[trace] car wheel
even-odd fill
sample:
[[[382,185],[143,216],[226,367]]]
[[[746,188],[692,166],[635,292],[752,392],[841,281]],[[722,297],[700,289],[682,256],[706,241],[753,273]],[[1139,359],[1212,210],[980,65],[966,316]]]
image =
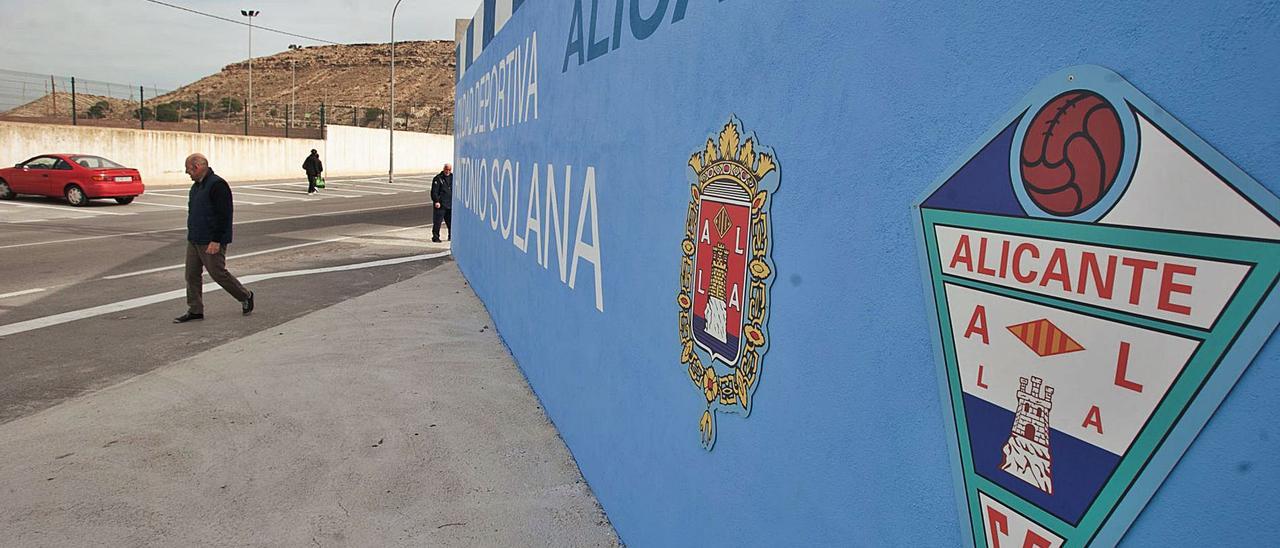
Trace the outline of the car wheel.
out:
[[[0,179],[0,199],[4,199],[6,200],[13,199],[16,195],[11,189],[6,181]]]
[[[72,185],[67,187],[64,194],[69,204],[78,207],[83,207],[89,203],[88,197],[80,187],[76,185]]]
[[[126,205],[132,202],[135,198],[135,196],[129,196],[127,197],[119,197],[115,198],[116,202],[121,205]]]

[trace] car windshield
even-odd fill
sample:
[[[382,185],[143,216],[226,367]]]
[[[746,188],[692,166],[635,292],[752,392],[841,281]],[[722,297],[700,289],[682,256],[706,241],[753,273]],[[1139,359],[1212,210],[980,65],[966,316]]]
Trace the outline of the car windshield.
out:
[[[71,159],[76,163],[83,167],[91,169],[116,169],[126,167],[101,157],[81,155],[82,156],[72,156]]]

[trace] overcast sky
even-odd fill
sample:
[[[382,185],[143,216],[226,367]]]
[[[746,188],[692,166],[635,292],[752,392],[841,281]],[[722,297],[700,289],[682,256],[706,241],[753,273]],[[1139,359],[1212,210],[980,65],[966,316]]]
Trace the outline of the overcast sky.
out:
[[[143,0],[0,0],[0,68],[102,81],[172,89],[218,71],[222,66],[248,58],[248,27],[180,11]],[[163,0],[168,3],[243,21],[240,9],[255,9],[261,11],[254,24],[339,43],[388,43],[393,0]],[[396,15],[396,40],[454,39],[454,19],[472,17],[481,0],[403,0]],[[258,57],[286,50],[289,44],[314,45],[318,43],[256,29],[253,33],[253,56]]]

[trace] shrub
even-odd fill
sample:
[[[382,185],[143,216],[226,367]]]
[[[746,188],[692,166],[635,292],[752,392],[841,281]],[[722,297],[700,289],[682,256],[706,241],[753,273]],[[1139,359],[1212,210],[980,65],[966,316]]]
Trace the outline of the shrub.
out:
[[[87,111],[88,117],[98,119],[105,118],[106,114],[112,110],[110,105],[111,104],[104,100],[103,101],[99,101],[90,107]]]

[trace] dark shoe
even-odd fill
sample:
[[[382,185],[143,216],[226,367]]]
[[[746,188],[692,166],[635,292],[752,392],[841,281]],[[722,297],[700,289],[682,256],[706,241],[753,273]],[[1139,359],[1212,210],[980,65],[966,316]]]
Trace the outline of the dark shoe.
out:
[[[442,241],[438,238],[432,238],[431,242],[432,241],[434,243],[439,243]]]
[[[247,315],[251,313],[254,309],[254,294],[252,291],[245,301],[242,301],[242,314]]]
[[[203,314],[195,314],[188,312],[183,315],[178,317],[174,319],[174,323],[185,323],[190,321],[199,320],[203,320]]]

